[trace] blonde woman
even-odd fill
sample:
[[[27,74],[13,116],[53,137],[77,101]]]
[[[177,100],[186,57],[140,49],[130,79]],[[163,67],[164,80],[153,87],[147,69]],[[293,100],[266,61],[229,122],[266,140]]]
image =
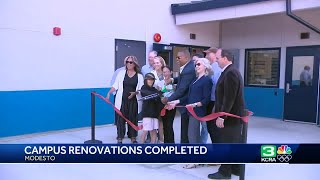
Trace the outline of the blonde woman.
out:
[[[156,56],[154,59],[154,65],[153,63],[154,70],[150,72],[153,73],[155,76],[155,82],[154,87],[157,87],[155,88],[159,89],[158,85],[159,81],[165,80],[164,79],[162,68],[165,66],[166,66],[165,60],[160,56]]]
[[[165,60],[160,56],[156,56],[154,59],[154,65],[153,63],[154,70],[150,72],[153,74],[154,74],[155,78],[154,87],[159,90],[161,90],[161,87],[159,85],[160,82],[164,80],[164,78],[162,69],[165,65],[166,66]],[[163,122],[160,116],[159,117],[159,122],[158,137],[159,143],[163,143],[164,141],[163,123]]]
[[[124,61],[125,63],[125,69],[119,72],[114,83],[111,88],[107,95],[108,100],[113,92],[117,91],[117,95],[115,101],[115,105],[122,113],[127,119],[131,120],[133,124],[137,125],[138,121],[137,116],[140,111],[142,105],[140,101],[137,101],[138,96],[140,96],[138,92],[144,84],[144,80],[142,75],[140,69],[137,58],[134,56],[127,56]],[[124,138],[126,128],[125,127],[125,120],[118,115],[116,120],[117,130],[117,139],[119,144],[122,143],[122,139]],[[130,138],[132,143],[137,143],[136,136],[137,138],[137,131],[132,128],[132,127],[128,125],[128,137]]]

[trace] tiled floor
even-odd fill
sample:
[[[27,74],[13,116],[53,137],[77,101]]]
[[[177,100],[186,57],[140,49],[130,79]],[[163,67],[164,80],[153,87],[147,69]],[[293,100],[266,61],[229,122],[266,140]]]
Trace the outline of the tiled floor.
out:
[[[140,164],[135,165],[129,164],[0,164],[0,180],[54,180],[75,179],[79,180],[126,179],[150,179],[154,180],[159,179],[207,179],[208,174],[216,171],[218,167],[201,167],[194,169],[183,169],[181,164],[148,164],[150,165]],[[320,128],[314,125],[302,124],[280,121],[280,120],[256,117],[250,119],[248,134],[248,143],[320,143]],[[320,165],[282,165],[248,164],[246,167],[246,180],[267,180],[271,179],[278,180],[288,179],[297,180],[316,180],[320,179]],[[0,143],[82,143],[86,140],[90,139],[90,128],[84,128],[81,129],[53,132],[17,137],[6,138],[0,139]],[[116,130],[114,126],[102,126],[96,128],[96,137],[104,142],[113,143],[115,140]],[[180,127],[179,116],[174,122],[176,142],[179,142]],[[232,179],[239,179],[233,175]],[[124,142],[130,142],[126,138]]]

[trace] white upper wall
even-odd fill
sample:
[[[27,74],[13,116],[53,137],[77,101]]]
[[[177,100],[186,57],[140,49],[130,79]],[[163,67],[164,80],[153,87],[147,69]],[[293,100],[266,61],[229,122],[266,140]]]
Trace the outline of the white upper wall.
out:
[[[177,43],[195,45],[208,45],[216,43],[215,41],[219,41],[219,22],[200,23],[191,25],[177,26],[175,24],[175,19],[171,12],[171,4],[180,2],[176,0],[164,0],[166,1],[161,0],[161,2],[153,0],[148,0],[148,8],[146,8],[148,18],[146,23],[147,27],[146,42],[153,42],[153,37],[154,33],[160,33],[162,36],[162,41],[159,43]],[[189,37],[191,33],[197,33],[197,39],[192,41]],[[190,2],[190,0],[185,0],[185,2]]]
[[[219,22],[215,22],[199,23],[190,25],[176,26],[174,17],[171,13],[171,4],[183,2],[190,2],[190,0],[179,1],[177,0],[161,0],[161,2],[153,0],[147,0],[148,8],[145,9],[149,17],[147,21],[146,38],[147,48],[147,52],[150,51],[154,42],[153,37],[155,33],[161,33],[162,39],[160,43],[165,44],[173,43],[191,45],[208,46],[212,46],[219,43]],[[197,36],[196,40],[190,40],[190,33],[195,33]]]
[[[115,56],[114,39],[122,39],[146,41],[148,52],[152,46],[154,33],[159,33],[163,36],[161,43],[172,43],[209,46],[219,42],[219,23],[205,23],[182,26],[176,26],[170,11],[171,3],[190,2],[186,0],[163,0],[159,1],[139,0],[134,1],[126,0],[109,1],[105,0],[84,0],[52,1],[30,0],[26,1],[12,0],[1,0],[0,5],[0,57],[1,61],[0,72],[0,91],[58,89],[89,88],[107,87],[113,73]],[[62,28],[62,36],[54,36],[51,31],[56,26]],[[197,40],[189,40],[189,33],[197,34]]]
[[[225,21],[221,23],[222,33],[222,46],[229,48],[253,48],[276,47],[298,46],[311,45],[318,45],[320,42],[320,35],[301,24],[289,17],[285,14],[277,14],[273,15],[254,17],[246,18],[234,20]],[[299,11],[299,16],[304,19],[308,19],[308,21],[315,26],[320,28],[320,22],[318,17],[320,17],[320,9],[316,9],[300,12]],[[310,39],[300,39],[300,32],[310,32]]]
[[[286,10],[286,0],[273,0],[272,1],[268,1],[236,6],[209,10],[195,12],[189,13],[178,14],[175,16],[176,20],[176,24],[179,25],[195,23],[201,22],[216,21],[230,19],[240,18],[253,16],[257,16],[271,14],[285,12]],[[302,10],[312,8],[320,7],[320,0],[292,0],[292,10]]]
[[[222,47],[233,49],[233,48],[240,49],[240,69],[243,75],[244,67],[245,49],[250,48],[266,48],[279,47],[281,48],[280,77],[280,88],[284,87],[286,52],[286,47],[297,46],[301,46],[320,45],[320,35],[299,23],[287,16],[287,15],[283,13],[281,14],[277,14],[264,16],[245,18],[221,22],[221,35]],[[318,17],[320,17],[320,9],[315,9],[298,12],[294,12],[315,26],[320,28],[320,22]],[[300,39],[300,32],[310,32],[310,39]]]

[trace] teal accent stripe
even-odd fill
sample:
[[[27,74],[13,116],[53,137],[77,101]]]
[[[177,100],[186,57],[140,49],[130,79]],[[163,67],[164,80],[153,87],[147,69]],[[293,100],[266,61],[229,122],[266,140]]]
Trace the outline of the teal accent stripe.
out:
[[[247,108],[253,112],[255,116],[267,117],[272,118],[283,119],[283,115],[284,95],[284,89],[270,88],[247,87],[244,88],[245,100]]]
[[[0,117],[0,137],[4,137],[34,133],[65,129],[85,127],[91,126],[91,91],[95,91],[104,96],[106,95],[109,89],[107,88],[98,88],[96,89],[78,89],[56,90],[46,90],[24,91],[0,91],[0,106],[1,110]],[[110,124],[114,122],[114,112],[110,105],[106,104],[103,100],[96,98],[96,125]],[[113,96],[110,100],[113,102]]]

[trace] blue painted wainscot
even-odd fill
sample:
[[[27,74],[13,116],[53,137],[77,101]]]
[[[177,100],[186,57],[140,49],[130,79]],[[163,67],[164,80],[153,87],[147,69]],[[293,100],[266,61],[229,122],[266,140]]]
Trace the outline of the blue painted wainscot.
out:
[[[0,117],[0,137],[5,137],[19,135],[42,132],[66,129],[85,127],[89,127],[91,124],[91,91],[95,91],[101,95],[105,96],[109,89],[110,88],[95,88],[89,89],[73,89],[51,90],[12,91],[0,91],[0,106],[1,110]],[[110,105],[106,104],[103,100],[96,98],[96,125],[110,124],[114,122],[114,112]],[[113,102],[113,96],[110,100]]]
[[[272,88],[250,87],[246,87],[244,88],[245,100],[247,108],[253,112],[255,116],[267,117],[272,118],[283,119],[284,95],[284,89]]]

